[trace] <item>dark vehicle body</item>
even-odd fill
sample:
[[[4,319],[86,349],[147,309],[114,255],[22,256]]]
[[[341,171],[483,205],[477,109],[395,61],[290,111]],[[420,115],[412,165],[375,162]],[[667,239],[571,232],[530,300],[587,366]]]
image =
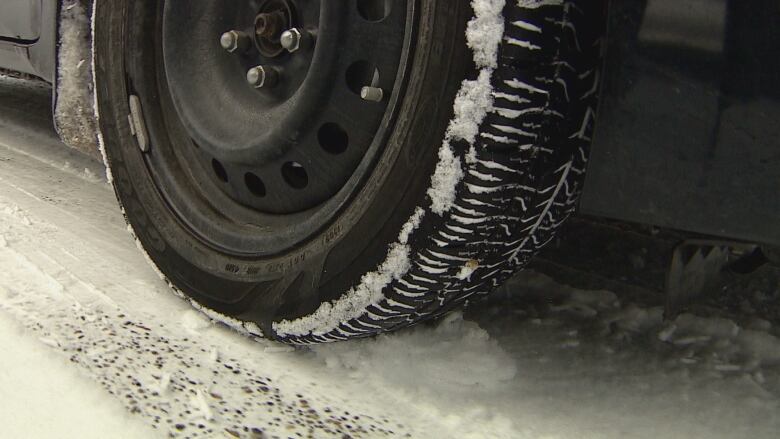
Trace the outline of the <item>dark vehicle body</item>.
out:
[[[585,213],[717,236],[775,245],[780,245],[780,198],[778,192],[780,179],[780,2],[773,0],[633,0],[611,2],[612,13],[604,98],[581,209]]]
[[[611,3],[607,65],[598,128],[580,210],[583,214],[770,246],[780,246],[780,198],[777,191],[780,180],[780,38],[780,2],[774,0],[625,0]],[[56,84],[57,30],[60,5],[53,0],[4,0],[0,8],[0,67],[35,75]]]

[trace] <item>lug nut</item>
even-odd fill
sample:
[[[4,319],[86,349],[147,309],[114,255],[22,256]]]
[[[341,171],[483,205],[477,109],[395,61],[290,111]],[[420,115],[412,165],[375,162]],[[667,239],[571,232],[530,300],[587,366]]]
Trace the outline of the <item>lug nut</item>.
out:
[[[281,33],[280,44],[291,53],[298,51],[300,49],[309,47],[313,41],[313,37],[310,33],[305,31],[303,32],[296,28],[292,28]]]
[[[364,100],[374,102],[380,102],[383,100],[384,94],[383,90],[380,88],[366,86],[361,89],[360,97]]]
[[[258,66],[250,69],[247,73],[246,78],[248,83],[255,88],[273,88],[278,84],[279,74],[273,67]]]
[[[243,32],[232,30],[224,33],[220,38],[220,44],[222,48],[231,53],[239,51],[240,52],[247,50],[250,44],[250,38]]]

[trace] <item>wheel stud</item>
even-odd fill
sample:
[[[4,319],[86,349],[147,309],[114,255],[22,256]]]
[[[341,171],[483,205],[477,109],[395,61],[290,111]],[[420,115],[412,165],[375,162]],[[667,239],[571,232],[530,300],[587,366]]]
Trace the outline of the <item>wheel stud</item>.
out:
[[[366,86],[361,89],[360,95],[362,99],[367,101],[374,102],[381,102],[384,96],[384,92],[381,88],[373,87]]]
[[[313,40],[313,36],[307,32],[302,32],[296,28],[292,28],[281,33],[280,43],[285,49],[291,53],[298,51],[300,49],[309,47]]]
[[[242,52],[247,50],[251,42],[249,36],[243,32],[232,30],[224,33],[220,38],[220,44],[222,48],[231,53],[237,52]]]
[[[258,66],[250,69],[247,73],[246,77],[248,84],[255,88],[273,88],[278,84],[279,76],[278,72],[272,67]]]

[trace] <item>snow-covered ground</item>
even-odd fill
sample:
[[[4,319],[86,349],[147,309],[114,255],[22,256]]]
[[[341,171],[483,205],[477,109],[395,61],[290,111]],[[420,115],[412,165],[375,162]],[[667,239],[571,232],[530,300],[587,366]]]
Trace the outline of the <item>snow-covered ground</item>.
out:
[[[213,437],[622,438],[638,437],[775,438],[780,428],[780,330],[770,320],[780,314],[777,282],[762,279],[727,297],[718,297],[671,322],[662,321],[659,297],[624,297],[608,291],[580,291],[536,273],[523,273],[488,301],[440,321],[376,339],[296,350],[261,340],[251,340],[210,322],[168,291],[137,250],[126,229],[100,165],[61,147],[51,127],[48,89],[6,78],[0,82],[0,401],[0,437],[151,437]]]

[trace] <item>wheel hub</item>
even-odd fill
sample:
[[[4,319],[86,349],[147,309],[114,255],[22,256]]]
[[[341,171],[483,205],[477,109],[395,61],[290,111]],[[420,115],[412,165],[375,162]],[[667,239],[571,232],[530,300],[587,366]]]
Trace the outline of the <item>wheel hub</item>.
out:
[[[315,208],[337,194],[358,169],[373,144],[384,136],[383,120],[392,94],[402,83],[399,72],[405,40],[410,28],[410,9],[405,1],[367,0],[352,2],[274,0],[233,2],[218,0],[194,0],[187,2],[169,1],[165,3],[163,18],[163,58],[168,87],[177,113],[185,130],[192,141],[190,147],[197,158],[191,172],[211,183],[233,201],[263,213],[288,214]]]
[[[268,0],[263,3],[258,14],[255,19],[253,32],[255,48],[264,56],[271,58],[281,55],[284,49],[280,41],[281,34],[286,30],[296,27],[293,21],[295,16],[290,2],[285,0]]]

